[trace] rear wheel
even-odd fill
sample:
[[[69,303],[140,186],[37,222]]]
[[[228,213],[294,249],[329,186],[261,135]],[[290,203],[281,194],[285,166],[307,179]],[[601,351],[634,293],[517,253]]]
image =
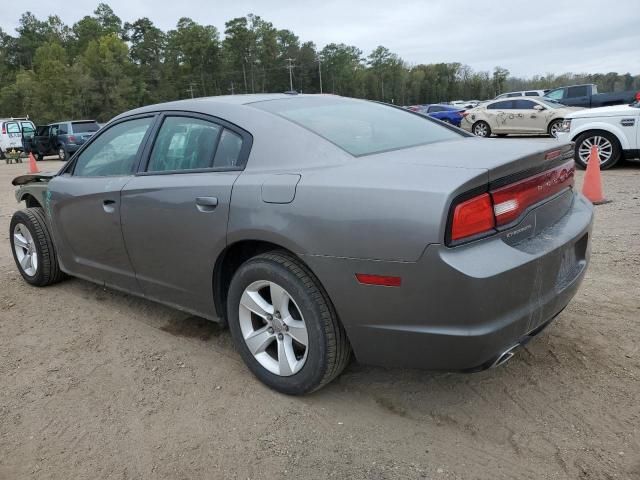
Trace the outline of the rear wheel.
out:
[[[67,161],[68,157],[68,154],[65,147],[62,144],[58,149],[58,155],[60,160],[63,161]]]
[[[15,212],[10,223],[10,241],[15,262],[23,278],[29,283],[36,286],[46,286],[58,282],[64,278],[64,274],[60,269],[55,248],[49,231],[44,212],[42,208],[28,208],[23,210]]]
[[[296,395],[308,393],[322,387],[340,374],[350,359],[351,350],[344,329],[340,323],[328,297],[311,272],[296,258],[284,252],[274,251],[256,256],[241,265],[231,281],[227,303],[229,325],[235,345],[248,367],[259,380],[279,392]]]
[[[575,152],[574,157],[577,164],[583,168],[587,166],[592,146],[598,146],[600,169],[607,169],[612,167],[620,160],[622,151],[617,138],[608,132],[598,131],[586,132],[582,134],[575,139]]]
[[[477,121],[472,127],[472,132],[475,136],[482,137],[490,137],[491,133],[491,129],[488,123],[487,123],[483,121]]]

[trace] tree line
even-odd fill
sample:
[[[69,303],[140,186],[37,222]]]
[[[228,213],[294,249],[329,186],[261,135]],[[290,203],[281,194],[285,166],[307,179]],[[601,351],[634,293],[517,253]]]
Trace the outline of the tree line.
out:
[[[138,106],[183,98],[240,93],[283,92],[292,89],[307,93],[329,93],[371,99],[403,105],[457,100],[486,99],[508,90],[549,88],[574,83],[596,83],[601,90],[640,89],[640,75],[625,73],[544,75],[526,79],[510,76],[509,71],[499,66],[490,71],[475,71],[461,62],[411,65],[385,47],[379,46],[366,56],[358,47],[333,42],[319,50],[312,41],[303,41],[290,30],[277,28],[271,23],[254,14],[228,20],[222,33],[214,26],[201,24],[189,18],[180,18],[174,29],[164,32],[147,17],[124,23],[106,3],[99,3],[93,15],[85,16],[69,27],[55,14],[41,20],[30,11],[21,15],[15,36],[0,29],[0,117],[29,115],[39,123],[69,118],[92,118],[105,121],[121,112]]]

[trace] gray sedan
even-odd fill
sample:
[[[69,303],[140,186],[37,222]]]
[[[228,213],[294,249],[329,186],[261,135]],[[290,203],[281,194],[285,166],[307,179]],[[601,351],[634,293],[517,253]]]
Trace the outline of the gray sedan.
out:
[[[72,275],[150,299],[228,325],[237,348],[250,370],[263,382],[282,393],[301,394],[317,390],[340,374],[353,354],[362,364],[472,371],[499,365],[552,321],[576,293],[589,260],[592,207],[574,188],[572,146],[515,140],[478,139],[458,129],[393,106],[335,96],[271,94],[194,99],[144,107],[120,115],[95,134],[57,174],[17,177],[17,197],[29,207],[14,214],[9,231],[14,258],[25,281],[42,287]]]

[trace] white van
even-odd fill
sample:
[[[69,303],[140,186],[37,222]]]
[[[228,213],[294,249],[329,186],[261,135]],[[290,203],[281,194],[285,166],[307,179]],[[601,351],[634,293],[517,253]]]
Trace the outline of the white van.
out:
[[[32,138],[35,132],[35,125],[27,118],[7,118],[3,119],[0,119],[0,159],[5,159],[5,152],[12,150],[16,150],[23,151],[24,146],[23,138],[29,140]]]

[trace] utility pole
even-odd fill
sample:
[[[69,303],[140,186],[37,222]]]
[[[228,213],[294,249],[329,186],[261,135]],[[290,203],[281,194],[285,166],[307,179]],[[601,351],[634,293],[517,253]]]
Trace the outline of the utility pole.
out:
[[[245,67],[245,63],[243,61],[242,66],[244,82],[245,93],[248,93],[247,82]]]
[[[290,84],[290,91],[291,91],[295,90],[293,88],[292,76],[293,64],[292,65],[293,59],[289,58],[287,59],[288,63],[288,65]]]
[[[189,91],[192,99],[194,98],[194,91],[193,89],[194,83],[190,83],[189,88],[186,90]]]
[[[321,58],[322,57],[318,56],[318,64],[319,80],[320,94],[324,93],[323,92],[322,79],[321,62]]]
[[[234,95],[235,93],[234,83],[235,82],[231,81],[231,85],[230,92],[231,90],[231,95]]]

